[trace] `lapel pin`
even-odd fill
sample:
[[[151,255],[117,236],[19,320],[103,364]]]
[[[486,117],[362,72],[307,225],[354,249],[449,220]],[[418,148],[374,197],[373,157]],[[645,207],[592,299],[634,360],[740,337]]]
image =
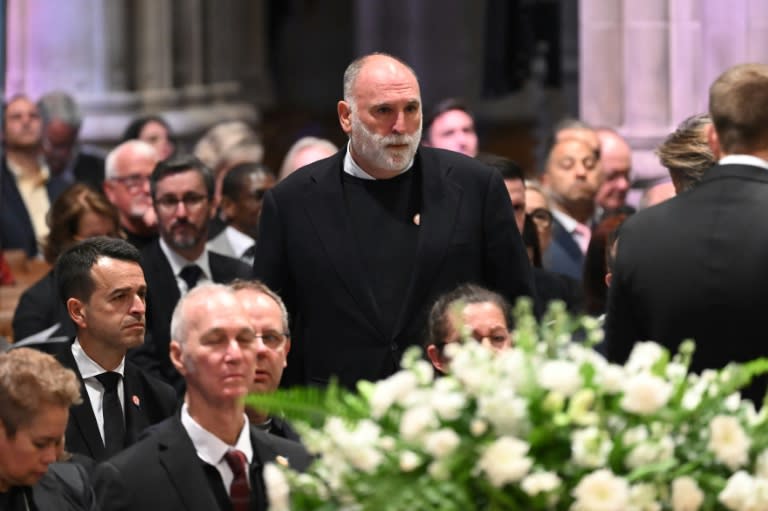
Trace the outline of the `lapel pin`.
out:
[[[139,407],[140,405],[140,400],[138,396],[133,394],[131,399],[133,403],[136,407]]]
[[[283,456],[279,455],[278,454],[275,458],[276,463],[284,467],[289,467],[289,463],[287,458]]]
[[[417,226],[421,225],[420,224],[420,214],[418,213],[414,215],[413,219],[413,223]]]

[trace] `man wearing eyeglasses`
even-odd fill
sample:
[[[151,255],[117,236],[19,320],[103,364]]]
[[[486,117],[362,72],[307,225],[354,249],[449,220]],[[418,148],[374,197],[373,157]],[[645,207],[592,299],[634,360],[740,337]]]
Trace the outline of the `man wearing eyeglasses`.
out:
[[[103,191],[112,204],[118,209],[120,226],[125,233],[127,241],[140,250],[157,238],[157,221],[150,196],[149,178],[159,158],[153,146],[141,140],[129,140],[117,146],[107,156],[105,164],[105,179],[103,185]]]
[[[276,176],[263,164],[249,162],[236,165],[225,174],[222,186],[222,196],[220,208],[227,225],[225,229],[208,242],[208,247],[211,251],[240,259],[251,267],[258,233],[258,226],[264,193],[276,184]]]
[[[180,298],[199,283],[204,282],[227,283],[237,278],[249,278],[250,267],[237,259],[210,252],[206,247],[209,220],[214,212],[213,200],[214,182],[212,173],[200,160],[190,155],[182,155],[158,162],[150,177],[150,187],[153,204],[158,223],[159,239],[146,246],[142,252],[142,262],[148,286],[147,303],[147,337],[143,346],[132,356],[139,365],[173,385],[181,396],[184,386],[183,380],[171,363],[169,356],[170,330],[170,320],[175,306]]]
[[[271,393],[278,389],[284,369],[287,365],[287,356],[291,347],[287,308],[281,298],[275,292],[259,281],[236,280],[230,285],[246,314],[259,342],[255,343],[256,365],[253,380],[249,387],[249,392],[260,394]],[[250,407],[245,407],[250,423],[262,430],[290,440],[300,441],[298,434],[287,422],[278,417],[272,417]]]

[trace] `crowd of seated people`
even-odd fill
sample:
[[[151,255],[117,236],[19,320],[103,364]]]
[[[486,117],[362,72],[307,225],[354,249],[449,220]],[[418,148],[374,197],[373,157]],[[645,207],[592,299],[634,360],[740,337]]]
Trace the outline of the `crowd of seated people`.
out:
[[[234,503],[260,509],[267,503],[259,472],[265,461],[281,457],[300,470],[312,462],[297,433],[282,417],[245,406],[246,393],[270,393],[287,384],[324,385],[337,376],[345,386],[393,374],[406,347],[419,344],[439,374],[451,371],[446,345],[472,339],[495,351],[515,346],[512,306],[523,295],[531,298],[539,318],[553,300],[562,300],[570,311],[599,317],[607,338],[599,350],[621,363],[637,339],[655,338],[674,349],[686,335],[700,335],[704,354],[693,362],[696,370],[728,363],[696,321],[716,309],[742,328],[755,327],[763,297],[758,291],[741,301],[742,287],[763,277],[762,270],[743,275],[718,254],[762,256],[761,236],[745,236],[768,197],[762,120],[744,113],[726,97],[741,94],[738,84],[768,84],[767,66],[736,66],[713,84],[711,115],[690,116],[658,146],[657,155],[670,174],[673,197],[642,201],[637,210],[626,203],[632,164],[631,145],[617,130],[567,118],[554,127],[543,169],[523,169],[506,157],[482,152],[471,111],[461,99],[442,100],[423,123],[419,87],[414,71],[400,59],[376,53],[350,63],[337,115],[349,142],[340,148],[321,138],[299,138],[286,156],[279,176],[261,162],[265,150],[257,129],[237,120],[212,126],[188,152],[162,116],[137,116],[101,162],[100,176],[79,168],[85,152],[77,139],[82,119],[71,96],[56,91],[35,102],[22,94],[9,99],[4,112],[5,153],[0,171],[0,285],[14,284],[13,268],[5,264],[4,251],[15,249],[31,259],[44,259],[51,269],[22,293],[13,318],[13,344],[0,357],[0,509],[225,509]],[[739,361],[757,354],[757,341],[735,347]],[[706,317],[712,333],[723,335],[722,318]],[[757,402],[766,382],[756,382],[746,394]],[[705,247],[719,250],[709,261]],[[677,301],[658,300],[665,291]],[[674,273],[673,292],[665,281]]]

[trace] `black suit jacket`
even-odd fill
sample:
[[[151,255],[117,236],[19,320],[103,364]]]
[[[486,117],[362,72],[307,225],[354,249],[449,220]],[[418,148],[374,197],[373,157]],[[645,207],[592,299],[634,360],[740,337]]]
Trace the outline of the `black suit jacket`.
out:
[[[169,385],[145,373],[126,359],[123,382],[124,386],[124,410],[126,434],[126,446],[135,443],[146,428],[172,416],[177,407],[176,391]],[[65,436],[65,446],[68,451],[84,455],[98,461],[104,460],[107,456],[88,395],[85,388],[83,380],[71,351],[71,344],[67,344],[55,355],[61,364],[73,370],[77,375],[81,385],[82,403],[71,408]]]
[[[35,507],[39,510],[76,511],[96,511],[94,493],[84,468],[75,463],[54,463],[48,466],[47,472],[32,488],[32,497]]]
[[[97,467],[94,476],[94,485],[98,501],[103,511],[148,511],[152,510],[175,511],[207,511],[220,509],[203,467],[203,461],[197,456],[195,448],[177,414],[151,429],[141,441]],[[252,492],[252,510],[267,510],[266,494],[262,477],[262,466],[280,456],[286,457],[293,468],[304,471],[312,459],[301,445],[252,428],[251,435],[254,457],[250,469],[250,476]]]
[[[345,151],[310,165],[293,174],[265,194],[254,266],[255,277],[263,280],[283,298],[293,318],[292,347],[283,381],[287,384],[327,383],[333,375],[350,388],[360,379],[377,380],[397,371],[403,349],[421,343],[428,309],[439,295],[465,282],[473,282],[498,291],[512,301],[522,295],[534,296],[529,262],[514,219],[512,207],[501,177],[492,169],[458,153],[423,147],[417,151],[414,167],[422,172],[422,190],[419,237],[415,251],[415,267],[401,269],[411,275],[408,291],[402,298],[402,309],[395,325],[383,325],[357,248],[352,225],[342,190],[342,167]]]
[[[35,256],[38,252],[36,239],[32,221],[16,184],[15,178],[8,167],[6,158],[2,158],[2,164],[0,168],[0,249],[23,249],[31,257]],[[46,186],[51,204],[66,186],[50,179]]]
[[[76,333],[76,327],[59,295],[58,285],[52,269],[41,279],[22,293],[13,317],[12,324],[14,339],[18,341],[37,333],[59,323],[59,328],[50,335],[55,336],[75,337]]]
[[[765,339],[765,315],[768,310],[768,182],[768,169],[742,165],[717,165],[706,171],[699,185],[663,203],[639,212],[627,219],[620,229],[617,256],[608,302],[606,324],[606,351],[610,359],[623,362],[637,340],[654,340],[674,350],[688,337],[697,341],[692,370],[722,367],[731,361],[745,361],[768,354]],[[747,396],[761,400],[765,385],[759,384],[748,391]]]
[[[173,311],[180,298],[180,294],[173,271],[157,240],[155,240],[142,250],[142,265],[147,285],[146,317],[147,331],[144,345],[128,355],[134,362],[154,375],[174,386],[181,397],[184,387],[183,379],[173,366],[169,356],[170,334],[170,324]],[[247,264],[238,260],[208,251],[209,263],[213,281],[219,283],[227,283],[238,278],[250,279],[251,271]]]

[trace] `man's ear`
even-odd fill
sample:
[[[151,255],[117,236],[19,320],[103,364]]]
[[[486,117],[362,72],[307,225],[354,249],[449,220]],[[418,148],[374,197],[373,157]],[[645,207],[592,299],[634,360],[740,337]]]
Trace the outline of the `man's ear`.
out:
[[[235,213],[235,204],[229,197],[223,196],[220,203],[220,207],[221,211],[224,215],[226,220],[233,218]]]
[[[287,367],[287,357],[290,351],[291,346],[291,342],[288,338],[283,348],[284,353],[285,357],[284,361],[283,368]]]
[[[169,348],[169,353],[171,361],[176,369],[182,376],[186,377],[187,373],[186,368],[182,360],[183,356],[183,351],[181,345],[177,340],[171,340]]]
[[[427,348],[427,353],[428,357],[432,363],[435,368],[442,373],[445,373],[447,369],[447,364],[445,360],[444,360],[440,351],[434,344],[430,344]]]
[[[71,296],[66,302],[66,307],[70,317],[79,328],[87,328],[87,321],[85,304],[80,300]]]
[[[722,150],[720,143],[718,135],[713,124],[708,124],[706,127],[707,142],[713,154],[715,161],[719,161],[723,157]]]
[[[345,101],[343,99],[337,103],[337,111],[339,119],[340,124],[343,131],[347,134],[351,133],[352,127],[351,114],[352,112],[351,105]]]

